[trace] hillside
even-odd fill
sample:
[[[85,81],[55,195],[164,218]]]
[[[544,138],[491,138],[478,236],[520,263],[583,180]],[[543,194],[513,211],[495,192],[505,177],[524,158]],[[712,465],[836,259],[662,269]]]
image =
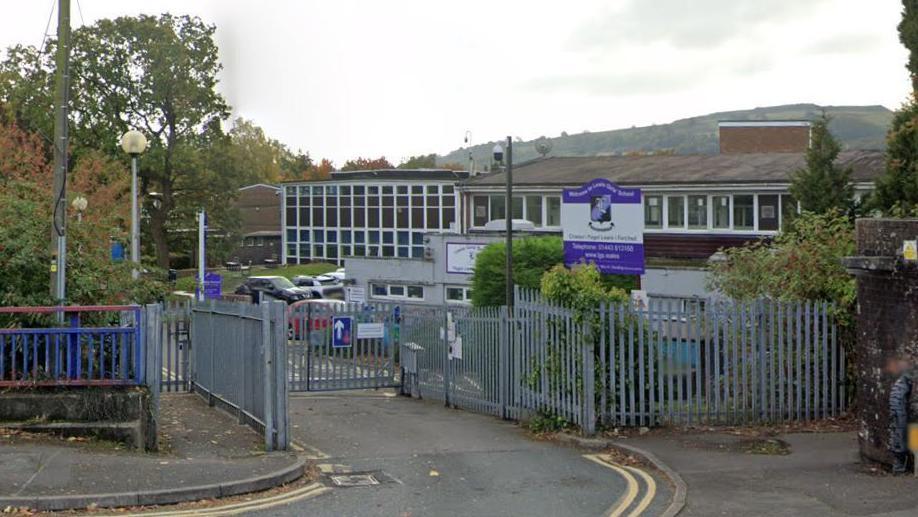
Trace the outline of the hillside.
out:
[[[717,123],[724,120],[811,120],[819,117],[823,109],[832,117],[830,129],[846,149],[884,149],[885,134],[892,117],[892,112],[883,106],[829,106],[823,107],[813,104],[795,104],[716,113],[679,120],[667,124],[567,135],[549,138],[552,144],[551,156],[586,156],[667,150],[680,154],[709,154],[718,152]],[[538,157],[532,141],[514,144],[514,161],[521,162]],[[468,163],[468,150],[458,149],[438,157],[438,163]],[[476,145],[472,149],[477,164],[489,163],[491,150],[495,142]]]

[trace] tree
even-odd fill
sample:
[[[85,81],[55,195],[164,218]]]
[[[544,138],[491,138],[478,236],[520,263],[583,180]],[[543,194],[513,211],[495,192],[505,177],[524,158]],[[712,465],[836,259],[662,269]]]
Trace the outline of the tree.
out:
[[[293,153],[282,143],[265,135],[263,129],[251,122],[240,117],[234,120],[233,126],[228,133],[229,140],[226,144],[226,151],[230,156],[230,162],[236,169],[233,174],[242,184],[267,183],[272,184],[287,179],[300,179],[312,165],[312,161],[308,154]]]
[[[304,171],[303,179],[313,181],[330,179],[332,173],[335,169],[333,162],[324,158],[319,161],[319,164],[313,164]]]
[[[811,144],[806,153],[806,166],[794,172],[791,181],[790,192],[800,204],[803,210],[821,214],[836,209],[843,213],[851,213],[854,205],[853,186],[850,179],[852,171],[850,167],[840,168],[836,163],[841,147],[828,128],[829,118],[824,115],[813,123],[811,130]]]
[[[412,156],[402,161],[397,168],[402,169],[436,168],[436,154],[424,155]]]
[[[563,263],[563,248],[561,238],[553,236],[531,237],[513,240],[513,276],[514,284],[533,289],[540,289],[541,275],[556,265]],[[505,242],[495,242],[487,246],[477,255],[472,280],[472,303],[476,306],[499,306],[505,304],[506,269],[505,271],[506,247]]]
[[[384,169],[391,169],[396,168],[383,156],[376,159],[369,159],[361,157],[352,160],[348,160],[341,169],[341,171],[375,170]]]
[[[908,100],[895,114],[890,128],[887,134],[886,169],[883,176],[878,178],[872,198],[872,207],[876,210],[889,215],[901,215],[918,214],[918,3],[914,0],[903,0],[903,14],[898,28],[900,41],[910,53],[906,67],[910,74],[913,90]]]
[[[776,236],[772,242],[762,240],[743,247],[731,248],[723,251],[726,261],[712,263],[709,279],[709,287],[731,298],[745,301],[766,298],[791,301],[804,300],[833,301],[843,314],[850,315],[856,299],[855,279],[845,270],[841,259],[855,253],[854,231],[850,218],[835,209],[822,214],[805,212],[794,219],[786,230]]]
[[[126,164],[127,159],[117,146],[119,136],[132,127],[143,131],[150,140],[150,147],[140,161],[140,193],[143,197],[154,191],[161,195],[159,207],[147,202],[145,208],[149,216],[149,228],[158,264],[168,267],[170,246],[168,229],[194,227],[193,209],[186,204],[207,202],[200,206],[211,208],[226,204],[227,190],[215,190],[233,182],[210,183],[202,180],[213,175],[213,171],[201,171],[207,162],[201,151],[215,140],[220,123],[228,117],[229,107],[216,91],[217,75],[221,67],[213,37],[216,28],[195,17],[165,14],[157,16],[122,17],[79,28],[73,34],[71,70],[72,81],[71,126],[74,159],[93,149],[101,150]],[[51,99],[55,39],[50,39],[42,53],[36,48],[18,46],[9,50],[0,70],[0,102],[8,104],[17,120],[26,128],[51,135],[52,120]]]

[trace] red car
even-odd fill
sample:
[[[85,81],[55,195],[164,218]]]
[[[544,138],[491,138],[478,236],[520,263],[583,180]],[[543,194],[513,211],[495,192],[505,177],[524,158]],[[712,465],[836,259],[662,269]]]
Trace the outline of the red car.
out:
[[[302,323],[309,313],[310,307],[316,314],[307,325],[305,330],[322,330],[328,328],[331,320],[330,315],[330,309],[335,306],[344,305],[345,302],[339,300],[325,299],[309,299],[295,302],[289,305],[287,309],[287,317],[289,325],[289,335],[291,339],[302,339],[306,333],[301,331],[301,327]]]

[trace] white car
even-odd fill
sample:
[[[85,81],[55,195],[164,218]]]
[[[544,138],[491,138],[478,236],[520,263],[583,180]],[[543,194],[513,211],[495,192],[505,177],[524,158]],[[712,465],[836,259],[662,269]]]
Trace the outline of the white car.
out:
[[[338,282],[343,282],[346,276],[345,273],[345,268],[342,267],[333,272],[328,273],[322,276],[334,277]]]

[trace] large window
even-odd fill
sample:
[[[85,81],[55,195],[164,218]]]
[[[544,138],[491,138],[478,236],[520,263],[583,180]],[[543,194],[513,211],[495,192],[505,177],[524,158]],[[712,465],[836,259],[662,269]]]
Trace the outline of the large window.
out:
[[[542,196],[526,196],[526,219],[533,223],[537,227],[542,227]]]
[[[734,207],[733,208],[733,225],[735,230],[754,230],[755,226],[754,215],[755,217],[754,202],[754,195],[735,195],[733,198]]]
[[[472,213],[473,221],[473,226],[484,226],[489,220],[489,198],[486,196],[474,196],[472,205],[473,215]]]
[[[685,228],[685,196],[667,196],[667,224],[668,228]]]
[[[447,286],[445,292],[445,299],[447,303],[454,304],[471,304],[471,288],[464,286]]]
[[[390,284],[374,282],[370,284],[370,291],[373,298],[383,299],[412,300],[424,300],[424,287],[419,285]]]
[[[761,231],[775,231],[779,229],[779,196],[775,194],[773,195],[758,195],[758,229]]]
[[[662,228],[662,196],[645,196],[644,201],[644,210],[645,228]]]
[[[692,196],[688,196],[688,226],[692,229],[707,229],[707,195],[694,195]]]
[[[712,203],[713,228],[718,229],[730,229],[730,196],[712,196]]]
[[[546,203],[547,207],[546,214],[546,226],[553,227],[560,227],[560,214],[561,200],[560,196],[546,196]]]

